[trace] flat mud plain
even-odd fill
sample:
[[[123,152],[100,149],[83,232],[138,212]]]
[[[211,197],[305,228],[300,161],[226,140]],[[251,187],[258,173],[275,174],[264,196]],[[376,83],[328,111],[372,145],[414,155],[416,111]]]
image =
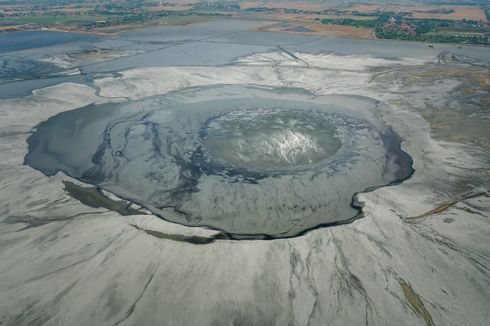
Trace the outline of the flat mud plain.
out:
[[[239,324],[256,325],[349,325],[488,325],[490,296],[489,147],[489,51],[485,48],[382,41],[314,37],[250,31],[264,23],[225,20],[177,27],[161,27],[127,32],[115,37],[74,37],[44,44],[41,36],[36,48],[19,47],[10,39],[10,50],[2,51],[1,90],[13,90],[0,101],[0,249],[0,320],[7,325],[129,325],[157,323],[219,325]],[[349,223],[312,227],[278,237],[292,224],[284,222],[283,216],[297,218],[280,204],[302,197],[310,208],[314,202],[329,208],[317,217],[338,219],[341,208],[358,209]],[[319,134],[315,124],[297,110],[327,108],[334,104],[336,114],[368,122],[374,129],[350,128],[351,138],[334,133]],[[340,180],[328,186],[307,175],[343,150],[351,148],[359,160],[330,174],[367,181],[366,172],[375,179],[352,190]],[[176,208],[155,211],[178,201],[180,211],[196,213],[208,212],[206,221],[180,221],[167,215]],[[387,128],[397,135],[391,145],[407,155],[404,160],[386,160],[386,143],[380,137]],[[245,239],[229,235],[249,233],[251,223],[230,222],[246,210],[245,219],[265,218],[251,229],[274,236]],[[47,146],[35,147],[36,140],[49,123],[57,122]],[[348,189],[344,201],[318,194],[327,189]],[[169,191],[182,186],[182,180],[197,182],[182,198]],[[296,176],[297,185],[278,185],[284,174]],[[243,119],[252,121],[260,111],[255,133],[244,127]],[[273,214],[264,213],[261,202],[274,203]],[[206,154],[196,161],[193,155],[200,144]],[[112,125],[110,148],[103,131]],[[187,163],[194,162],[202,175],[193,174]],[[248,190],[267,181],[267,191]],[[405,161],[404,176],[393,177]],[[210,224],[215,216],[229,224]],[[42,155],[42,160],[32,160],[32,155]],[[90,109],[91,115],[75,116]],[[240,143],[240,135],[251,141]],[[276,144],[291,144],[286,149]],[[161,187],[176,184],[171,190]]]

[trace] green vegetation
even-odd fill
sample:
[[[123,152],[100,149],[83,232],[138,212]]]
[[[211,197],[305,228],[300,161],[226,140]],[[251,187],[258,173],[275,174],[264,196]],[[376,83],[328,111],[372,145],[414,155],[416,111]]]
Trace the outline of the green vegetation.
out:
[[[486,5],[484,8],[484,10],[487,20],[489,23],[490,25],[490,5]]]
[[[137,0],[118,0],[106,3],[96,1],[65,3],[54,0],[46,0],[50,2],[43,6],[38,3],[17,7],[8,7],[0,8],[0,31],[13,31],[55,27],[60,29],[71,30],[90,31],[97,28],[111,27],[116,26],[163,24],[180,25],[209,20],[217,16],[225,16],[223,12],[214,12],[205,8],[190,8],[186,10],[177,9],[172,11],[172,6],[179,6],[174,4],[167,5],[168,10],[159,10],[159,2],[144,2]],[[214,9],[219,8],[219,2]],[[222,8],[228,8],[224,4]]]
[[[440,14],[450,14],[455,12],[455,10],[451,8],[443,8],[439,9],[423,10],[417,10],[414,12],[421,13]]]
[[[374,28],[378,25],[378,20],[367,20],[361,19],[363,20],[357,19],[345,18],[343,19],[323,19],[320,21],[324,24],[341,25],[346,26],[350,26],[366,28]]]
[[[135,14],[118,16],[114,15],[110,16],[104,21],[86,21],[82,26],[89,29],[95,28],[115,26],[119,25],[138,24],[155,24],[162,23],[172,25],[183,25],[196,22],[200,22],[209,20],[217,16],[222,16],[222,14],[216,13],[205,13],[186,11],[162,11],[150,14],[146,13]]]
[[[222,1],[224,2],[200,2],[196,3],[193,7],[193,9],[200,10],[208,10],[227,11],[238,11],[240,10],[240,6],[238,2],[226,1]]]
[[[409,304],[411,308],[415,313],[418,317],[424,320],[427,326],[434,326],[434,323],[432,317],[429,312],[426,308],[420,296],[415,292],[410,283],[400,280],[399,283],[402,290],[405,298]]]
[[[3,31],[12,31],[16,30],[15,26],[20,26],[20,29],[45,28],[62,26],[64,27],[69,26],[73,29],[84,30],[92,30],[96,28],[100,28],[123,25],[147,25],[156,24],[183,25],[198,22],[208,21],[218,16],[223,16],[225,14],[202,11],[191,10],[181,11],[155,11],[157,12],[139,10],[135,11],[120,11],[116,13],[105,6],[103,9],[84,14],[55,14],[45,15],[33,14],[22,16],[0,17],[0,27],[5,26],[12,26],[12,28]]]
[[[85,24],[90,22],[101,21],[107,20],[108,16],[94,15],[53,15],[49,16],[33,16],[11,17],[3,17],[0,23],[0,26],[29,24],[40,25],[70,24],[77,23]]]
[[[353,11],[346,7],[320,9],[304,7],[279,8],[263,6],[241,9],[239,0],[202,1],[183,5],[175,1],[163,2],[156,0],[117,0],[106,2],[95,0],[40,0],[34,3],[28,0],[0,0],[0,32],[54,27],[65,30],[92,31],[101,28],[107,31],[107,27],[121,26],[125,28],[146,25],[159,24],[180,25],[209,20],[219,16],[229,16],[238,13],[266,13],[278,17],[285,14],[297,15],[320,15],[324,18],[315,18],[316,21],[325,24],[347,26],[372,30],[376,37],[384,39],[412,40],[417,41],[490,45],[490,24],[480,21],[464,20],[428,19],[414,18],[413,13],[446,14],[454,13],[454,9],[446,8],[425,9],[421,7],[417,10],[410,12],[383,12],[377,9],[372,11]],[[482,8],[490,20],[490,5],[482,5]],[[20,6],[8,6],[9,2]]]
[[[391,39],[432,42],[447,43],[462,43],[484,45],[490,45],[490,34],[488,28],[484,23],[477,21],[465,20],[459,21],[439,19],[418,19],[407,17],[407,14],[387,12],[378,15],[376,19],[372,20],[342,19],[322,19],[321,22],[325,24],[330,24],[368,28],[374,29],[376,37],[383,39]]]
[[[418,41],[440,43],[452,43],[465,44],[486,45],[490,45],[490,34],[478,35],[454,35],[434,34],[412,35],[393,33],[386,33],[381,31],[376,33],[376,37],[384,39],[392,39],[403,40]]]

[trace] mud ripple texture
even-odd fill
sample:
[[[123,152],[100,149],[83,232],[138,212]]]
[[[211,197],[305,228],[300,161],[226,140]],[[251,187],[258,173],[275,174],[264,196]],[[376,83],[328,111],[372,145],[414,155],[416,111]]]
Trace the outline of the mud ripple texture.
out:
[[[237,86],[217,86],[189,89],[143,100],[116,104],[94,105],[60,114],[39,125],[36,132],[29,139],[29,152],[25,161],[49,176],[61,171],[86,182],[97,185],[122,197],[141,204],[166,220],[190,226],[206,226],[218,229],[234,238],[290,237],[319,226],[347,222],[358,216],[359,211],[352,203],[355,194],[370,188],[389,184],[407,177],[411,172],[411,158],[400,149],[400,139],[376,114],[378,106],[383,104],[369,98],[349,96],[315,96],[302,89],[268,88]]]

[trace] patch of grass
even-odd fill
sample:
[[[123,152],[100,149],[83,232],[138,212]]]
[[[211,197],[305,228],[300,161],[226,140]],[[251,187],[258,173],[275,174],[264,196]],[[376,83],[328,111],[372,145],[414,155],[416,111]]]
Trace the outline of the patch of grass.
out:
[[[136,215],[145,214],[144,212],[136,210],[130,207],[128,202],[115,200],[109,198],[103,195],[97,187],[83,187],[72,182],[67,181],[63,181],[65,188],[65,190],[69,196],[78,200],[82,203],[88,206],[95,208],[104,208],[113,211],[117,212],[123,216],[132,215]]]
[[[419,295],[412,288],[410,283],[403,281],[399,283],[404,295],[410,306],[417,316],[423,319],[427,326],[434,326],[433,320],[430,314],[425,307]]]

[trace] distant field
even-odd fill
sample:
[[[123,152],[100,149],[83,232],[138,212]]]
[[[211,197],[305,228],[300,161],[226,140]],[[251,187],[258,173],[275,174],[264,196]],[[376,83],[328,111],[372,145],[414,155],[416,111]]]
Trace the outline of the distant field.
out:
[[[107,33],[121,32],[119,31],[135,29],[142,27],[145,27],[159,25],[173,25],[178,26],[210,21],[217,18],[212,16],[168,16],[143,22],[139,22],[128,24],[122,24],[111,26],[97,28],[97,32]]]
[[[51,25],[60,24],[79,23],[83,23],[99,21],[107,19],[107,16],[83,15],[61,15],[59,16],[37,16],[15,17],[8,17],[0,19],[0,26],[18,25],[27,24],[44,24]]]
[[[285,32],[291,34],[297,34],[321,36],[346,37],[352,38],[373,39],[375,38],[372,30],[365,28],[359,28],[350,26],[328,25],[313,22],[295,21],[288,21],[288,23],[277,23],[265,25],[252,30],[258,32],[262,31],[273,32]]]
[[[485,13],[479,6],[463,5],[407,5],[347,4],[339,2],[335,4],[301,2],[297,0],[280,2],[266,1],[245,1],[240,3],[240,8],[234,3],[223,1],[202,3],[198,0],[171,0],[159,2],[129,2],[123,5],[119,2],[111,3],[98,0],[81,4],[71,3],[62,4],[53,0],[53,4],[45,7],[27,0],[23,5],[3,5],[0,0],[0,12],[4,17],[0,18],[0,31],[20,30],[46,27],[61,30],[74,30],[86,32],[118,31],[156,24],[181,25],[210,20],[222,16],[232,17],[236,16],[268,20],[283,23],[270,25],[267,30],[295,33],[305,33],[315,35],[329,35],[359,38],[387,37],[403,39],[415,36],[405,35],[399,31],[403,19],[419,20],[412,24],[423,25],[430,29],[431,35],[426,31],[422,33],[430,36],[475,35],[484,37],[483,43],[488,44],[484,23],[472,24],[478,27],[471,30],[465,30],[468,24],[460,21],[464,19],[488,22]],[[378,33],[381,25],[378,21],[386,13],[396,13],[398,27],[385,28],[384,34]],[[437,20],[454,21],[444,27],[459,26],[463,29],[438,30],[434,27],[437,22],[425,23],[420,20]],[[413,25],[410,34],[421,34],[420,27]]]
[[[487,22],[487,18],[484,11],[477,6],[449,5],[418,6],[412,5],[408,5],[390,6],[374,4],[352,5],[341,5],[297,2],[265,2],[245,2],[241,3],[241,9],[259,8],[280,9],[295,9],[309,11],[320,11],[332,9],[343,11],[348,11],[364,13],[383,12],[411,12],[413,18],[438,19],[460,20],[464,19],[471,20],[479,20]]]
[[[329,26],[324,24],[316,23],[306,24],[304,26],[314,31],[313,34],[316,35],[327,36],[344,37],[357,38],[370,39],[374,39],[375,37],[371,29],[348,26],[333,25]]]
[[[192,9],[194,7],[191,5],[173,5],[175,6],[167,5],[161,5],[159,6],[151,7],[146,10],[151,12],[160,11],[184,11]]]
[[[292,20],[299,21],[312,22],[316,20],[327,19],[349,19],[364,20],[362,21],[369,20],[374,20],[378,18],[374,16],[364,16],[342,15],[334,15],[312,14],[305,14],[283,13],[257,13],[252,17],[258,17],[262,19],[282,20],[286,20],[288,21]]]
[[[485,34],[480,32],[479,32],[469,29],[465,30],[465,29],[442,28],[441,28],[436,32],[430,32],[426,34],[429,35],[454,35],[473,36],[471,35],[477,36],[481,36]]]
[[[487,22],[487,18],[484,11],[480,8],[476,6],[443,5],[439,6],[391,6],[369,5],[355,5],[350,8],[350,10],[366,13],[379,11],[382,12],[394,12],[398,13],[403,12],[411,12],[413,18],[434,19],[439,19],[460,20],[464,19],[469,20],[479,20]],[[455,12],[445,13],[436,13],[442,10],[452,10]]]
[[[329,4],[306,3],[304,2],[242,2],[240,5],[241,9],[245,9],[262,7],[266,8],[275,9],[295,9],[315,11],[324,10],[328,9],[333,7],[335,5]]]
[[[316,11],[324,14],[315,13],[306,8],[312,8],[308,5],[302,5],[295,3],[273,3],[262,2],[252,4],[256,6],[266,6],[276,8],[293,7],[304,10],[306,12],[294,12],[278,10],[261,10],[250,15],[261,19],[277,21],[278,23],[270,24],[256,30],[261,31],[281,32],[322,36],[332,36],[371,39],[375,38],[450,43],[457,43],[489,45],[490,38],[485,25],[487,21],[484,11],[475,6],[401,6],[357,5],[344,5]],[[482,23],[473,23],[463,22],[462,20],[480,21]],[[316,5],[314,9],[320,9]]]

